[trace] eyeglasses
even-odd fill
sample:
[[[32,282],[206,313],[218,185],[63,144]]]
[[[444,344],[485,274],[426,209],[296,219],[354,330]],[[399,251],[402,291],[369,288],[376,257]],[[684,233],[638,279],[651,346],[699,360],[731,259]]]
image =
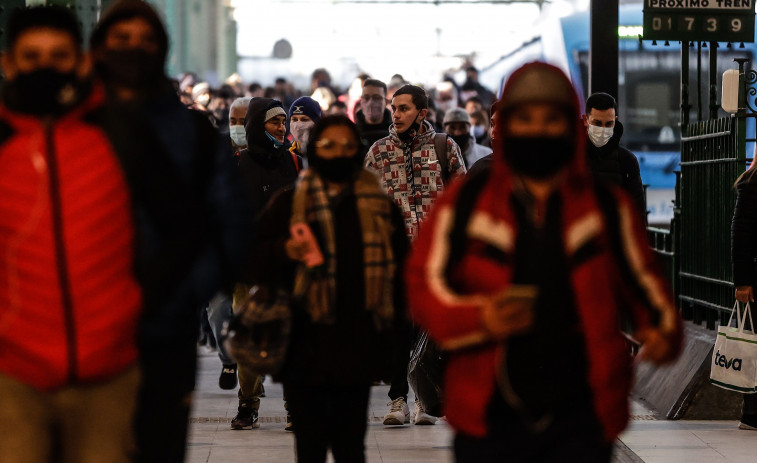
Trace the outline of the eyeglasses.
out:
[[[341,147],[343,150],[351,152],[357,150],[358,146],[353,140],[345,139],[339,140],[325,139],[321,139],[316,142],[315,146],[320,150],[331,151]]]
[[[383,96],[379,95],[361,95],[361,100],[366,102],[372,100],[375,102],[385,102],[386,100]]]

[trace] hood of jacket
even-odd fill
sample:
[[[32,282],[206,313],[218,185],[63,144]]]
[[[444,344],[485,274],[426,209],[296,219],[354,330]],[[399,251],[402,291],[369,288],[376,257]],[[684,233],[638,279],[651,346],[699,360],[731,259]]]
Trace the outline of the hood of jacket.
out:
[[[416,133],[412,140],[411,145],[412,149],[414,149],[425,144],[433,144],[433,138],[436,132],[433,125],[425,119],[422,122],[422,128],[420,133]],[[405,142],[401,140],[393,123],[389,128],[389,135],[392,142],[401,147],[405,148]]]
[[[253,98],[249,104],[244,124],[249,151],[254,153],[262,150],[272,155],[280,151],[268,137],[265,130],[265,116],[267,111],[272,108],[277,106],[283,108],[282,103],[276,100],[268,98]],[[285,138],[284,145],[289,148]]]
[[[90,48],[98,48],[104,45],[106,35],[108,30],[117,23],[137,18],[145,20],[151,27],[155,35],[157,42],[159,55],[163,64],[168,54],[169,41],[166,29],[159,15],[152,6],[147,3],[140,0],[117,0],[105,9],[92,34],[90,40]]]
[[[567,178],[571,184],[576,180],[583,180],[589,175],[584,148],[588,137],[581,135],[586,133],[586,129],[580,116],[581,109],[577,95],[570,81],[562,70],[552,65],[541,62],[533,62],[525,65],[514,72],[505,84],[499,106],[497,110],[499,123],[495,126],[496,136],[493,142],[494,162],[492,167],[495,173],[492,178],[511,178],[511,168],[508,163],[505,153],[504,140],[507,136],[505,131],[507,118],[514,107],[530,103],[545,103],[554,104],[566,109],[570,114],[571,119],[574,123],[573,132],[573,154],[570,162],[567,167]]]

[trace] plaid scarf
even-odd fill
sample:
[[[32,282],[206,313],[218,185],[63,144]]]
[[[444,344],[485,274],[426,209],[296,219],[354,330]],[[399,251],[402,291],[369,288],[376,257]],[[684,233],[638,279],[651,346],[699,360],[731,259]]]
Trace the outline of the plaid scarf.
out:
[[[357,210],[361,226],[364,258],[365,308],[372,313],[376,327],[380,330],[389,327],[393,318],[393,281],[396,265],[391,244],[391,201],[381,187],[375,174],[363,169],[358,178],[351,186],[357,201]],[[294,296],[303,299],[313,322],[331,324],[335,323],[336,276],[336,242],[332,210],[324,183],[312,168],[301,172],[294,194],[293,208],[290,224],[305,223],[317,223],[322,232],[318,243],[325,260],[324,265],[316,268],[308,268],[300,262],[295,277]]]

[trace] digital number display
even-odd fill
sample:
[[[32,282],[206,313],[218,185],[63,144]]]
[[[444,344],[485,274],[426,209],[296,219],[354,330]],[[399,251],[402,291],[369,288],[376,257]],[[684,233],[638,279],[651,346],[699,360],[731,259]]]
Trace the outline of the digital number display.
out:
[[[644,26],[643,39],[648,40],[676,40],[699,41],[741,42],[755,42],[755,6],[756,0],[646,0],[644,6]]]

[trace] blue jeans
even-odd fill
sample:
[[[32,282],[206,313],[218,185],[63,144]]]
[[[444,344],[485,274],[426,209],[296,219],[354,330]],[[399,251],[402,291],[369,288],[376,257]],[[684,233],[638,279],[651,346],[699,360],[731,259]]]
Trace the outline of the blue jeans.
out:
[[[230,365],[236,363],[227,352],[224,343],[225,338],[221,335],[225,321],[229,321],[232,315],[232,300],[231,296],[222,292],[218,292],[210,301],[207,308],[208,317],[212,332],[216,339],[219,357],[223,365]]]

